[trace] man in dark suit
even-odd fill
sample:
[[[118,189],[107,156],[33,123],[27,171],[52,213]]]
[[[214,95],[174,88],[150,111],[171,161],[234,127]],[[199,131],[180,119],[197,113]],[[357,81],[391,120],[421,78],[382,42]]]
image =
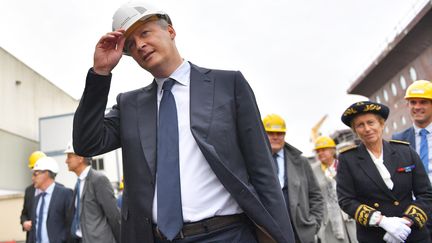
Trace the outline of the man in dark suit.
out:
[[[72,143],[69,143],[64,153],[67,154],[66,163],[70,171],[74,172],[78,177],[74,192],[73,202],[71,208],[72,221],[71,226],[71,234],[77,243],[89,243],[96,242],[113,243],[120,242],[120,212],[117,207],[116,200],[112,186],[110,182],[106,176],[100,172],[96,171],[91,168],[91,158],[86,158],[75,154]]]
[[[34,243],[43,243],[47,242],[64,243],[67,241],[68,233],[68,219],[67,221],[68,210],[72,201],[72,190],[65,187],[59,184],[55,183],[55,176],[60,171],[57,163],[52,157],[43,157],[37,161],[33,169],[34,182],[35,188],[41,191],[35,199],[32,211],[32,219],[34,219],[34,225],[30,231],[29,242]]]
[[[85,90],[74,118],[73,140],[76,153],[83,156],[92,156],[122,147],[125,190],[123,195],[122,216],[122,242],[208,242],[240,242],[251,243],[265,239],[269,242],[294,242],[290,220],[271,160],[270,146],[261,122],[258,108],[252,90],[240,72],[205,69],[182,59],[175,45],[176,32],[168,15],[163,12],[142,4],[128,3],[117,10],[113,18],[113,31],[103,36],[96,46],[93,68],[88,72]],[[133,57],[138,64],[154,76],[154,82],[146,87],[119,95],[116,104],[108,114],[104,115],[111,78],[111,72],[124,53]]]
[[[270,114],[263,119],[263,123],[270,142],[276,171],[286,202],[295,234],[296,242],[301,243],[311,243],[315,242],[315,236],[318,232],[324,215],[324,200],[319,186],[308,160],[304,157],[300,151],[285,141],[286,127],[285,121],[278,114]]]
[[[410,146],[419,154],[430,181],[432,182],[432,152],[429,148],[432,143],[432,83],[425,80],[418,80],[411,84],[407,89],[405,97],[413,124],[414,125],[401,132],[393,134],[392,139],[409,142]],[[428,219],[427,226],[432,239],[432,219]]]
[[[29,241],[29,233],[32,227],[32,222],[31,213],[33,206],[34,199],[36,195],[36,191],[34,187],[34,186],[33,182],[32,184],[28,186],[25,190],[24,200],[23,205],[23,207],[20,218],[20,222],[22,226],[23,231],[26,231],[26,243],[30,242]],[[38,159],[46,156],[43,152],[39,151],[35,151],[29,156],[28,163],[28,167],[32,170],[35,164]]]

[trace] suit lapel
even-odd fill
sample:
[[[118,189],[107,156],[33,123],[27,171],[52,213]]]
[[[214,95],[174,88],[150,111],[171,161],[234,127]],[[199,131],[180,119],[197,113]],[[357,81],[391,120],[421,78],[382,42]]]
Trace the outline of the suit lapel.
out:
[[[50,217],[50,212],[52,211],[51,208],[55,206],[52,205],[55,205],[57,200],[58,192],[58,185],[55,184],[54,187],[51,197],[49,207],[48,205],[47,219],[47,223],[48,225],[48,220]]]
[[[290,207],[296,205],[297,205],[298,197],[297,198],[299,188],[300,186],[300,180],[298,177],[298,173],[296,173],[297,169],[295,163],[292,161],[296,160],[292,156],[285,152],[284,157],[285,155],[285,161],[287,178],[289,178],[289,181],[287,181],[290,202]]]
[[[408,132],[407,137],[407,139],[413,149],[416,150],[415,136],[415,132],[414,127],[411,127]]]
[[[204,74],[204,70],[192,64],[191,65],[191,73],[190,79],[191,83],[190,88],[190,118],[191,130],[195,137],[197,132],[201,137],[206,138],[208,133],[209,127],[211,123],[211,117],[213,109],[214,91],[214,81]]]
[[[137,99],[138,106],[137,104],[138,121],[140,125],[138,125],[140,136],[141,145],[143,150],[146,161],[154,180],[156,172],[156,156],[157,120],[157,85],[154,80],[152,84],[142,89],[142,91],[138,94]]]
[[[82,202],[86,194],[87,190],[88,187],[91,182],[90,181],[92,177],[93,173],[92,168],[90,168],[88,173],[85,179],[85,181],[82,193],[80,196],[81,198],[81,200]],[[80,211],[81,213],[81,208],[82,204],[80,204]]]
[[[391,175],[392,180],[393,179],[397,169],[399,165],[398,161],[399,161],[396,155],[396,151],[392,148],[388,142],[384,141],[383,147],[384,155],[383,154],[384,163],[386,167]]]
[[[393,198],[393,196],[391,192],[387,187],[379,172],[371,158],[366,148],[362,143],[358,148],[359,152],[359,160],[355,161],[357,162],[359,167],[363,169],[366,173],[366,174],[370,179],[372,181],[385,193]]]

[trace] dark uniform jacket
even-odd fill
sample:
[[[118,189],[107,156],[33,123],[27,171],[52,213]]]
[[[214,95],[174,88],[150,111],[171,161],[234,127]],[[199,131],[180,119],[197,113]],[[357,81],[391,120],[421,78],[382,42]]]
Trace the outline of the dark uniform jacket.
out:
[[[419,157],[415,151],[411,149],[407,143],[396,141],[383,141],[383,154],[384,164],[390,173],[394,186],[392,190],[388,189],[365,147],[363,144],[341,153],[339,157],[339,163],[337,177],[337,189],[340,206],[345,212],[356,219],[357,223],[357,237],[360,242],[384,242],[383,237],[386,232],[382,228],[369,226],[369,222],[371,214],[378,209],[384,216],[408,217],[415,223],[411,227],[412,231],[406,242],[417,242],[427,239],[428,233],[424,226],[431,213],[432,205],[432,189]]]
[[[31,211],[32,213],[33,204],[35,196],[35,189],[33,184],[30,184],[25,190],[24,200],[23,204],[23,208],[21,213],[20,220],[21,225],[26,221],[31,220]],[[26,232],[26,243],[29,243],[29,232]],[[33,222],[32,222],[33,224],[35,223]]]

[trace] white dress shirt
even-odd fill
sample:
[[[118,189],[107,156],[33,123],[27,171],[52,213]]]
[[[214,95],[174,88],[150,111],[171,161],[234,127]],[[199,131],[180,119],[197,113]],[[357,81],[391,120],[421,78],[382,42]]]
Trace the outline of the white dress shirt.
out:
[[[382,150],[380,155],[377,159],[374,155],[368,148],[367,150],[371,158],[379,172],[387,187],[391,190],[393,189],[394,184],[392,180],[391,181],[391,176],[388,170],[384,164],[383,155],[383,150]]]
[[[190,64],[186,60],[168,77],[177,81],[171,90],[175,99],[178,119],[179,141],[179,161],[182,209],[184,222],[195,222],[200,220],[218,215],[227,215],[241,213],[242,211],[240,207],[234,199],[224,187],[214,173],[198,146],[191,132],[190,125],[190,73],[191,69]],[[158,109],[163,94],[162,85],[167,78],[155,78],[158,85],[157,100]],[[153,222],[157,223],[157,184],[153,203]]]
[[[82,172],[79,176],[78,178],[80,179],[80,186],[79,191],[80,199],[81,208],[82,206],[82,195],[85,183],[85,180],[88,174],[91,167],[92,166],[87,166]],[[80,225],[82,224],[79,224],[75,233],[78,237],[82,237],[82,231]],[[75,207],[76,208],[77,204],[77,201],[74,197],[74,201]],[[80,210],[78,209],[76,209],[76,210]],[[81,213],[80,211],[79,213]]]
[[[49,207],[53,192],[55,186],[55,182],[54,181],[44,192],[46,193],[44,199],[43,218],[41,228],[41,243],[50,243],[48,236],[47,228],[46,224],[48,212]],[[38,204],[36,210],[36,218],[35,222],[34,227],[36,227],[36,231],[37,233],[37,229],[39,214],[39,210],[40,210],[42,198],[38,199]],[[39,191],[41,193],[44,191]]]
[[[429,168],[428,175],[431,182],[432,184],[432,123],[425,128],[429,133],[427,134],[428,148],[429,154],[428,152]],[[420,147],[421,139],[420,132],[421,128],[417,127],[418,126],[413,125],[415,132],[415,137],[416,151],[420,156]]]
[[[278,172],[278,176],[277,174],[281,187],[282,188],[283,188],[285,184],[285,164],[284,153],[284,149],[280,149],[276,154],[277,154],[276,161],[277,159]]]

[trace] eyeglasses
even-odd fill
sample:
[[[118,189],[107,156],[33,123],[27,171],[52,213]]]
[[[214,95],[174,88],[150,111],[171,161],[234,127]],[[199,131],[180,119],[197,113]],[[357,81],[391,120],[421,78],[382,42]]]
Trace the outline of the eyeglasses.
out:
[[[44,170],[37,170],[39,171],[35,171],[31,174],[35,177],[38,176],[38,175],[43,173],[46,171]]]

